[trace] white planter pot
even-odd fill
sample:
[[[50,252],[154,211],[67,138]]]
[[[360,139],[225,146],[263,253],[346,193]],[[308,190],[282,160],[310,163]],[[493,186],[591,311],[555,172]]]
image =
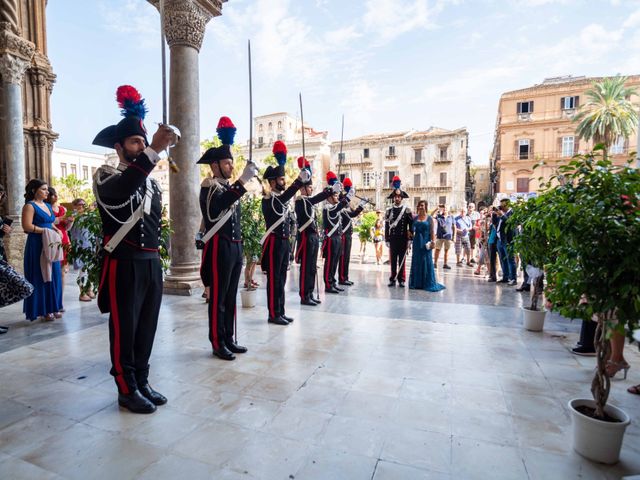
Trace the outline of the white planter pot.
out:
[[[257,290],[245,290],[240,291],[241,299],[241,303],[243,308],[251,308],[255,307],[256,303],[256,298]]]
[[[611,405],[605,406],[605,412],[612,417],[621,420],[615,423],[602,421],[586,416],[575,410],[575,407],[584,406],[595,408],[595,401],[591,399],[571,399],[568,404],[572,415],[573,433],[573,446],[575,451],[588,459],[607,464],[613,464],[618,462],[623,439],[626,427],[630,424],[630,418],[623,410]]]
[[[523,325],[526,330],[539,332],[543,330],[544,323],[546,314],[546,310],[531,310],[523,307]]]

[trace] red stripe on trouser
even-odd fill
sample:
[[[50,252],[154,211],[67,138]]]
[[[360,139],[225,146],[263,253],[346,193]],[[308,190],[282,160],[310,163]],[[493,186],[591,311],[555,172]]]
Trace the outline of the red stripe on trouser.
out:
[[[331,243],[332,245],[331,237],[327,237],[327,256],[325,262],[325,285],[327,286],[331,286],[331,283],[329,281],[329,275],[331,267],[330,268],[331,262]]]
[[[128,385],[124,380],[122,366],[120,362],[120,351],[121,347],[120,336],[120,322],[118,308],[118,304],[116,296],[116,282],[117,260],[111,258],[109,268],[109,285],[110,307],[111,316],[114,332],[113,358],[114,364],[114,368],[117,374],[115,379],[122,393],[126,395],[130,393]]]
[[[205,267],[205,261],[208,248],[210,242],[207,242],[204,247],[201,257],[200,275],[202,279],[203,277],[203,270]]]
[[[272,319],[276,317],[274,292],[275,286],[275,269],[273,252],[274,248],[275,241],[275,237],[270,237],[269,256],[270,261],[269,268],[269,282],[270,288],[268,301],[269,307],[269,315]]]
[[[346,279],[344,273],[345,254],[346,246],[346,239],[345,235],[342,235],[341,238],[342,247],[340,259],[340,268],[339,277],[340,281],[345,281]]]
[[[300,296],[303,300],[305,296],[305,281],[306,269],[307,247],[307,243],[308,239],[306,237],[306,233],[307,232],[303,231],[301,236],[301,240],[300,249],[302,252],[300,277],[301,281],[300,292]]]
[[[218,304],[219,300],[218,295],[219,286],[218,271],[216,264],[218,252],[218,242],[219,238],[216,234],[213,239],[212,264],[213,277],[210,289],[210,307],[212,311],[210,329],[211,329],[212,343],[214,349],[219,350],[219,342],[217,326],[218,324]]]

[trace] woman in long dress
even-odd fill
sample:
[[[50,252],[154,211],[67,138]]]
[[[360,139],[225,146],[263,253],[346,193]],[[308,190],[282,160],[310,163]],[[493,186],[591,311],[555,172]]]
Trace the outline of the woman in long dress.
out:
[[[434,219],[427,214],[427,202],[421,199],[417,206],[417,216],[414,220],[412,230],[413,230],[412,261],[409,282],[409,289],[423,289],[428,291],[435,292],[445,289],[446,287],[436,281],[432,252],[435,242],[435,238]]]
[[[48,196],[48,186],[44,181],[37,179],[31,179],[26,187],[25,198],[26,202],[22,210],[22,228],[28,235],[24,255],[24,269],[25,277],[34,286],[34,293],[29,297],[25,299],[23,310],[27,319],[32,321],[39,317],[46,321],[50,321],[61,317],[62,303],[61,266],[59,261],[51,262],[51,281],[44,282],[41,266],[41,256],[43,248],[42,234],[47,229],[52,229],[60,233],[54,223],[56,217],[50,205],[45,201]]]

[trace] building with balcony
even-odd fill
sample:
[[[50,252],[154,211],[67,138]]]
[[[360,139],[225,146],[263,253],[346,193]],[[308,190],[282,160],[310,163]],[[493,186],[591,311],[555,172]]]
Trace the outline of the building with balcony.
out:
[[[280,112],[254,117],[253,144],[253,158],[262,168],[261,159],[268,157],[272,152],[273,143],[278,140],[284,141],[287,146],[289,156],[296,158],[302,155],[302,125],[299,119],[285,112]],[[318,131],[305,123],[304,127],[305,141],[305,154],[312,167],[317,184],[321,181],[329,167],[329,158],[330,148],[327,131]],[[242,156],[248,158],[249,140],[242,147]]]
[[[490,194],[490,169],[489,165],[481,165],[477,166],[472,166],[471,169],[472,175],[474,179],[474,193],[473,198],[477,205],[480,202],[490,203],[491,199]]]
[[[384,208],[387,197],[392,191],[391,181],[396,174],[402,179],[402,189],[410,195],[409,204],[413,209],[419,200],[427,200],[430,208],[442,203],[458,208],[467,202],[467,176],[469,165],[468,152],[468,131],[464,128],[451,131],[435,127],[423,131],[408,131],[364,136],[344,141],[340,152],[340,141],[331,143],[331,169],[340,175],[342,181],[346,175],[351,178],[358,194],[374,201],[378,209]]]
[[[594,83],[603,79],[599,77],[592,78],[567,76],[544,79],[542,83],[531,87],[504,93],[499,102],[494,143],[490,162],[492,182],[491,194],[501,194],[512,195],[538,191],[540,187],[540,176],[545,180],[552,176],[559,165],[566,164],[574,154],[587,152],[593,147],[592,143],[579,139],[575,133],[577,125],[573,120],[581,105],[587,101],[585,93]],[[629,153],[636,150],[637,132],[629,139],[620,138],[610,150],[614,163],[623,164],[629,157]],[[627,87],[640,88],[640,75],[628,76]],[[635,103],[639,100],[634,96],[631,100]],[[535,169],[533,166],[545,162]]]

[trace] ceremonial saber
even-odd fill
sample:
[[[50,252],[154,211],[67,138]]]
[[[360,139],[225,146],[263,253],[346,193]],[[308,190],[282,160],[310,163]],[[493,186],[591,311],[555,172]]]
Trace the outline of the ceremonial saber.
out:
[[[300,114],[301,114],[302,135],[302,155],[305,159],[306,161],[305,149],[305,145],[304,124],[303,109],[301,93],[299,93]]]
[[[173,131],[176,138],[176,143],[180,138],[180,134],[179,129],[168,124],[167,101],[166,60],[164,25],[164,0],[159,0],[160,24],[161,48],[162,83],[162,124],[170,127]],[[170,155],[169,149],[176,144],[173,145],[168,146],[166,150],[168,162],[171,170],[175,173],[179,173],[179,167]]]
[[[252,157],[253,143],[253,113],[252,90],[252,68],[251,51],[250,38],[248,41],[248,63],[249,85],[249,100],[250,122],[249,129],[250,133],[249,146],[249,155],[248,162],[255,164]],[[261,179],[258,174],[255,177],[259,183],[262,189],[263,196],[266,195],[265,189]]]
[[[339,162],[338,175],[338,181],[340,181],[340,174],[342,162],[343,146],[344,123],[344,114],[342,114],[341,138],[340,145],[340,149],[338,161]]]

